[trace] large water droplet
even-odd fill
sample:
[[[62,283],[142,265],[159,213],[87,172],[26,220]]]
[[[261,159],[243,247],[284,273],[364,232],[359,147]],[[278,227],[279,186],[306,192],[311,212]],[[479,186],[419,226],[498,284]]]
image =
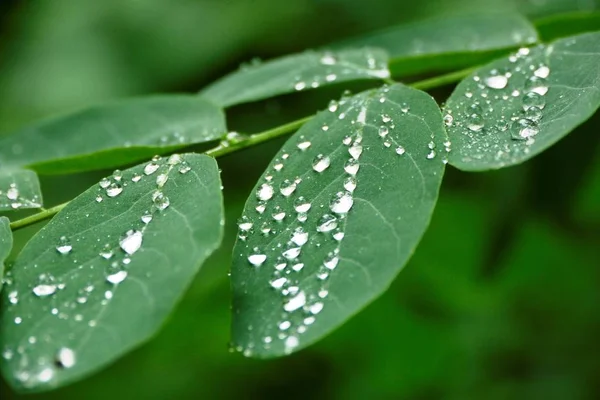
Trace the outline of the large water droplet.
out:
[[[107,276],[106,279],[109,283],[116,285],[122,282],[127,278],[128,272],[124,270],[120,270],[120,271],[114,273]]]
[[[283,256],[287,259],[289,260],[293,260],[297,258],[300,255],[301,249],[300,247],[293,247],[283,252]]]
[[[106,195],[112,198],[113,198],[117,196],[122,193],[123,189],[121,185],[115,182],[114,182],[110,184],[106,190]]]
[[[248,260],[252,265],[257,266],[257,267],[261,265],[266,261],[267,257],[266,255],[261,253],[258,249],[259,248],[254,248],[253,250],[253,254],[252,254],[248,256]]]
[[[128,254],[131,255],[138,251],[141,247],[143,239],[143,235],[142,232],[135,230],[129,230],[124,238],[120,242],[120,248]]]
[[[349,174],[353,176],[355,176],[356,175],[358,171],[360,166],[357,160],[353,158],[350,158],[346,163],[344,167],[344,171]]]
[[[311,204],[307,199],[302,196],[299,196],[294,202],[294,209],[299,213],[305,213],[310,210],[311,206]]]
[[[542,96],[548,92],[548,87],[546,79],[535,76],[531,76],[525,83],[525,88],[527,92],[534,92]]]
[[[301,308],[306,304],[306,294],[303,292],[305,291],[301,291],[298,293],[284,304],[284,310],[288,312],[292,312]]]
[[[67,347],[63,347],[58,350],[56,357],[57,364],[63,368],[69,368],[73,367],[76,363],[76,356],[75,351]]]
[[[330,214],[326,214],[322,216],[318,222],[317,231],[320,232],[328,232],[334,229],[338,226],[337,218],[334,216]]]
[[[539,133],[539,128],[535,122],[525,118],[521,118],[515,121],[514,121],[511,127],[511,137],[516,140],[526,140],[531,138]]]
[[[327,169],[330,165],[331,161],[329,157],[322,155],[324,154],[320,154],[315,157],[315,158],[312,165],[314,171],[318,172],[322,172]]]
[[[526,110],[532,107],[537,107],[535,108],[543,109],[545,106],[545,97],[535,92],[529,92],[524,95],[522,99],[523,105],[523,109]]]
[[[266,201],[272,198],[274,193],[274,189],[271,185],[267,183],[263,183],[257,190],[256,195],[259,200]]]
[[[40,284],[36,286],[35,286],[32,291],[38,297],[44,297],[49,296],[55,293],[57,289],[57,285],[53,284]]]
[[[481,115],[477,113],[472,113],[467,119],[467,128],[472,131],[475,132],[480,131],[484,126],[484,120]]]
[[[159,164],[155,163],[157,162],[152,161],[145,166],[143,171],[145,175],[150,175],[157,171],[159,167]]]
[[[506,87],[508,82],[508,78],[504,75],[491,75],[485,78],[484,77],[484,82],[489,88],[496,89],[502,89]]]
[[[358,144],[359,143],[354,143],[348,150],[349,154],[351,155],[353,159],[358,160],[360,156],[362,153],[363,149],[362,145]]]
[[[298,227],[294,232],[291,239],[292,242],[299,246],[303,246],[308,240],[309,235],[307,231],[306,233],[301,227]]]
[[[157,209],[162,211],[169,207],[170,203],[170,201],[168,197],[161,192],[159,191],[155,191],[152,197],[153,198],[153,202]]]
[[[339,192],[335,194],[330,203],[330,208],[334,213],[341,214],[347,213],[351,209],[353,205],[353,199],[352,195],[348,192]]]

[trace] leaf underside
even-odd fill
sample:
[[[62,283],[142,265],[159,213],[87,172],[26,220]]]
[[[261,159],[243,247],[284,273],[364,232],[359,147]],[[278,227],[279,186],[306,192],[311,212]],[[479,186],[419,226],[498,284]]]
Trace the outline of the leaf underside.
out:
[[[600,33],[590,33],[559,40],[553,43],[522,50],[506,58],[493,62],[477,71],[458,85],[445,106],[447,130],[454,149],[449,158],[450,163],[460,169],[476,171],[500,168],[517,164],[527,160],[548,148],[590,117],[600,107]]]
[[[40,173],[48,174],[67,173],[116,167],[146,159],[158,153],[162,153],[183,147],[187,145],[212,141],[219,139],[226,133],[226,125],[223,110],[211,103],[196,96],[186,95],[164,95],[144,98],[123,100],[89,108],[63,116],[52,118],[19,130],[10,135],[0,139],[0,164],[16,167],[28,166]]]
[[[233,301],[233,345],[247,355],[261,357],[279,356],[307,346],[333,330],[383,292],[408,260],[430,220],[443,174],[447,140],[438,106],[429,95],[401,84],[355,95],[332,104],[300,129],[282,148],[261,178],[246,204],[234,253],[232,273]]]
[[[22,391],[39,391],[57,387],[81,378],[104,366],[150,337],[162,324],[203,262],[218,246],[222,237],[223,210],[218,169],[215,160],[205,155],[182,155],[143,164],[101,181],[75,199],[30,240],[7,275],[0,321],[0,341],[4,355],[1,366],[6,380],[16,389]]]
[[[353,49],[336,52],[316,52],[312,51],[280,58],[259,64],[244,67],[204,89],[200,95],[224,107],[254,101],[261,100],[282,94],[313,89],[342,82],[370,79],[384,79],[390,76],[387,65],[388,61],[387,53],[378,49]]]

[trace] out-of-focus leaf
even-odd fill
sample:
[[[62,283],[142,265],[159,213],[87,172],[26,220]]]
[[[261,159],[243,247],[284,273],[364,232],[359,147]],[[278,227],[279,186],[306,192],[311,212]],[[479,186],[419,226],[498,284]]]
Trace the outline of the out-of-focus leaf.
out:
[[[41,173],[65,173],[114,167],[146,159],[159,152],[166,152],[194,143],[206,142],[218,139],[226,133],[226,127],[223,111],[215,105],[204,99],[187,95],[164,95],[145,98],[123,100],[85,109],[81,111],[63,116],[52,118],[17,131],[6,137],[0,139],[0,163],[11,166],[28,166]]]
[[[373,46],[387,50],[391,59],[390,68],[394,76],[403,76],[435,70],[447,70],[480,63],[489,59],[500,50],[537,42],[537,33],[529,21],[519,14],[501,12],[437,17],[398,26],[345,41],[335,47]]]
[[[0,217],[0,292],[2,289],[3,284],[4,264],[5,260],[7,259],[12,249],[13,242],[12,233],[10,226],[10,222],[8,218],[4,217]]]
[[[353,49],[336,52],[310,52],[284,57],[266,62],[242,67],[242,69],[220,80],[203,90],[200,94],[204,97],[224,107],[251,101],[261,100],[281,94],[312,89],[323,86],[341,82],[369,79],[384,79],[390,76],[387,64],[388,60],[387,55],[384,51],[377,49]]]
[[[551,44],[522,50],[506,58],[491,63],[475,72],[460,83],[449,99],[445,107],[447,130],[453,145],[453,150],[449,158],[451,164],[461,169],[474,171],[500,168],[520,163],[536,155],[556,142],[590,117],[600,105],[600,33],[590,33],[559,40]]]
[[[246,354],[261,357],[279,356],[305,347],[326,335],[384,292],[413,252],[428,224],[436,201],[444,169],[443,157],[449,149],[438,106],[430,96],[420,91],[399,84],[374,91],[365,92],[332,105],[305,125],[286,143],[257,184],[255,193],[248,199],[240,225],[240,234],[234,250],[234,263],[232,271],[233,298],[233,344]]]
[[[0,171],[0,211],[4,211],[24,209],[38,208],[42,206],[42,195],[39,180],[37,174],[33,171],[22,169],[2,168]]]
[[[218,247],[222,236],[223,214],[219,175],[216,162],[208,156],[188,154],[137,166],[104,179],[75,199],[30,241],[17,258],[11,271],[11,284],[6,287],[0,320],[0,339],[4,356],[1,361],[2,372],[9,383],[19,391],[39,391],[61,386],[90,374],[149,338],[162,324],[204,261]]]
[[[560,38],[587,32],[599,31],[600,27],[600,12],[576,12],[572,13],[554,15],[535,21],[536,28],[542,41],[549,41]]]

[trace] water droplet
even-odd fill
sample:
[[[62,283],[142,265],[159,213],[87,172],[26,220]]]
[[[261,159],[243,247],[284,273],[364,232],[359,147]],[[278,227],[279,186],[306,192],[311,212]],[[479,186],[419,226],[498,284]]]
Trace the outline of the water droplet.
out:
[[[117,196],[122,193],[123,189],[121,185],[115,182],[114,182],[110,184],[106,190],[106,195],[112,198],[113,198]]]
[[[400,106],[400,108],[403,113],[406,113],[410,110],[410,106],[406,103],[401,103]]]
[[[312,165],[314,171],[318,172],[322,172],[330,166],[331,161],[329,157],[322,155],[324,154],[320,154],[315,157],[315,158]]]
[[[434,151],[433,149],[427,154],[426,158],[429,159],[434,159],[436,155],[435,149]]]
[[[136,183],[140,181],[142,177],[140,174],[134,173],[134,174],[131,179],[132,182]]]
[[[541,109],[545,108],[545,97],[535,92],[530,92],[526,94],[525,94],[522,99],[523,104],[523,108],[525,111],[531,107],[535,107]]]
[[[309,311],[314,315],[315,315],[321,312],[324,306],[325,305],[321,302],[317,302],[310,306]]]
[[[56,247],[56,250],[61,254],[65,255],[68,254],[72,251],[72,247],[69,240],[64,236],[63,236],[59,238],[59,243]]]
[[[338,103],[334,100],[332,100],[328,105],[328,110],[333,113],[337,111],[338,107]]]
[[[44,297],[49,296],[55,293],[58,287],[54,284],[38,284],[40,285],[35,286],[32,291],[38,297]]]
[[[511,127],[511,137],[516,140],[526,140],[535,136],[539,132],[539,128],[535,122],[525,118],[521,118],[515,121],[514,121]]]
[[[286,214],[282,209],[280,206],[276,206],[272,215],[273,219],[276,221],[281,221],[285,218]]]
[[[529,107],[524,113],[525,118],[535,122],[538,122],[542,119],[543,115],[542,110],[536,107]]]
[[[306,233],[301,227],[298,227],[294,232],[291,239],[292,242],[299,246],[303,246],[308,240],[309,235],[307,231]]]
[[[165,185],[168,180],[168,176],[166,173],[162,173],[158,175],[156,179],[156,183],[159,188],[161,188]]]
[[[353,159],[358,160],[360,156],[362,153],[363,149],[362,145],[359,144],[355,142],[348,150],[349,154],[351,155]]]
[[[157,171],[159,167],[159,164],[155,163],[157,162],[152,161],[145,166],[143,171],[145,175],[150,175]]]
[[[76,362],[76,355],[73,349],[65,347],[59,349],[56,356],[56,360],[57,364],[63,368],[70,368],[74,366]]]
[[[304,213],[311,209],[311,204],[307,199],[302,196],[299,196],[294,202],[294,209],[299,213]]]
[[[261,253],[258,249],[259,248],[254,248],[253,251],[254,253],[248,256],[248,260],[252,265],[257,266],[257,267],[261,265],[266,261],[267,257],[266,255]]]
[[[335,194],[330,203],[330,208],[334,213],[341,214],[347,213],[351,209],[353,205],[353,200],[352,195],[348,192],[339,192]]]
[[[153,218],[153,215],[149,212],[147,211],[142,215],[141,220],[144,224],[147,224],[151,222]]]
[[[291,195],[296,189],[297,185],[295,182],[291,181],[288,178],[281,183],[280,188],[280,192],[283,196],[287,197]]]
[[[105,177],[100,180],[99,185],[102,189],[107,189],[111,182],[108,178]]]
[[[135,230],[129,230],[124,238],[120,242],[120,248],[128,254],[131,255],[138,251],[141,247],[143,239],[143,235],[142,232]]]
[[[359,164],[357,160],[353,158],[350,158],[346,163],[344,167],[345,172],[353,176],[355,176],[357,173],[359,169]]]
[[[295,90],[300,91],[306,88],[306,83],[302,81],[298,81],[300,82],[295,83],[294,88]]]
[[[534,92],[542,96],[548,92],[548,87],[546,79],[535,76],[531,76],[525,83],[525,88],[527,92]]]
[[[305,291],[301,291],[298,293],[284,304],[284,307],[283,307],[286,312],[292,312],[301,308],[306,304],[306,296],[304,292]]]
[[[269,184],[267,183],[263,183],[257,190],[256,195],[259,200],[266,201],[272,198],[274,193],[273,187]]]
[[[290,328],[291,326],[291,322],[289,321],[284,321],[280,323],[278,327],[279,327],[280,330],[284,331]]]
[[[508,78],[504,75],[491,75],[483,79],[485,83],[489,88],[496,89],[502,89],[506,87],[508,82]]]
[[[297,337],[293,336],[290,336],[286,338],[285,343],[285,351],[289,353],[290,352],[299,345],[299,341]]]
[[[113,173],[113,179],[118,182],[120,182],[122,179],[122,171],[118,169],[116,169]]]
[[[337,61],[335,57],[332,53],[328,53],[328,52],[323,54],[320,60],[321,64],[326,65],[332,65],[336,64]]]
[[[301,151],[305,151],[306,150],[311,146],[311,142],[306,140],[302,140],[297,144],[297,148],[301,150]]]
[[[169,207],[170,203],[170,202],[169,198],[159,191],[155,191],[152,197],[154,205],[155,205],[157,209],[162,211]]]
[[[185,174],[191,171],[191,166],[185,161],[183,161],[180,165],[178,170],[180,174]]]
[[[385,137],[388,135],[389,131],[388,127],[384,126],[380,126],[378,132],[380,137],[384,138]]]
[[[474,113],[467,118],[467,125],[468,129],[474,132],[480,131],[484,126],[484,121],[480,114]]]
[[[97,195],[95,199],[97,203],[98,202],[99,203],[103,201],[103,197],[101,195]]]
[[[253,224],[251,220],[246,216],[242,216],[238,221],[238,226],[240,230],[244,231],[248,231],[252,228]]]
[[[383,114],[381,117],[383,122],[386,123],[390,122],[392,120],[390,116],[386,114]]]
[[[541,65],[539,68],[534,71],[534,75],[539,78],[546,78],[549,76],[550,72],[550,68],[544,65]]]
[[[301,249],[300,247],[294,247],[284,251],[282,255],[287,259],[289,260],[293,260],[297,258],[300,255]]]
[[[398,146],[396,149],[396,153],[399,155],[403,155],[405,153],[405,149],[401,146]]]
[[[103,248],[99,254],[101,257],[107,260],[111,258],[114,254],[110,245],[108,244],[106,244]]]
[[[114,273],[107,276],[106,279],[109,283],[116,285],[122,282],[127,278],[128,272],[124,270],[120,270],[120,271]]]
[[[276,289],[278,289],[282,288],[287,281],[287,278],[283,277],[279,278],[278,278],[270,282],[271,286]]]

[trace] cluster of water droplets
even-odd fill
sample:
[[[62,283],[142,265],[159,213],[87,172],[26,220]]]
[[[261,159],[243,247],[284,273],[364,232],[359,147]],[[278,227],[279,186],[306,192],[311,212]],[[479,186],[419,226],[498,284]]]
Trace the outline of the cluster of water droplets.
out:
[[[53,318],[70,322],[74,333],[78,324],[87,324],[87,329],[95,329],[102,308],[107,306],[113,298],[118,287],[127,279],[131,262],[142,247],[146,229],[153,220],[170,207],[170,201],[163,189],[173,171],[184,175],[192,169],[180,155],[172,155],[166,159],[156,156],[138,172],[122,172],[117,170],[109,177],[102,179],[98,185],[98,194],[93,204],[118,200],[130,185],[138,185],[141,181],[151,179],[155,188],[149,199],[148,209],[140,215],[138,221],[132,221],[131,228],[118,235],[94,239],[87,237],[88,233],[72,237],[62,236],[57,237],[55,245],[47,252],[48,258],[38,263],[22,267],[40,272],[25,293],[19,292],[10,271],[4,278],[4,290],[8,304],[7,314],[14,315],[13,323],[18,326],[36,324],[44,319]],[[76,341],[75,333],[55,337],[51,333],[38,336],[25,337],[16,348],[4,347],[1,352],[5,360],[17,363],[16,377],[25,387],[51,381],[59,370],[74,367],[77,359],[77,350],[59,343]],[[74,266],[59,276],[54,276],[47,268],[55,257],[60,258],[60,263],[69,262]],[[46,315],[34,315],[19,311],[20,307],[24,310],[42,310]],[[96,253],[91,255],[89,240],[93,240]],[[89,273],[89,281],[82,285],[81,278]],[[34,351],[37,346],[43,346],[44,351]],[[41,306],[27,303],[44,302]]]
[[[314,146],[310,138],[301,136],[276,159],[257,187],[254,212],[241,217],[239,221],[239,240],[244,243],[247,253],[239,255],[245,258],[252,272],[270,276],[265,284],[281,298],[280,318],[275,326],[263,327],[265,332],[272,332],[262,337],[260,343],[251,343],[245,348],[236,349],[250,356],[258,346],[268,349],[279,340],[283,345],[284,351],[290,352],[299,345],[301,337],[315,322],[322,311],[326,308],[330,275],[338,267],[340,247],[344,239],[347,218],[354,205],[354,198],[363,150],[363,135],[368,113],[365,101],[354,101],[344,98],[338,102],[332,102],[327,110],[339,120],[347,117],[353,127],[331,153],[325,153],[322,146]],[[302,186],[316,180],[325,182],[322,186],[333,180],[334,184],[315,198],[309,198],[301,193],[311,193]],[[286,172],[286,165],[297,162],[307,163],[304,174],[295,177]],[[334,126],[336,122],[321,125],[321,134],[339,136],[342,130]],[[296,163],[293,168],[298,171]]]
[[[0,187],[0,208],[11,208],[15,210],[23,208],[37,208],[41,207],[41,200],[35,193],[30,197],[25,197],[16,182],[11,182],[5,187]]]
[[[547,64],[541,61],[552,49],[541,46],[536,48],[522,48],[510,56],[506,66],[493,68],[472,77],[465,89],[463,99],[449,103],[445,110],[444,122],[451,129],[457,129],[470,139],[466,146],[474,145],[481,140],[488,142],[496,142],[493,146],[498,160],[520,151],[529,152],[529,146],[533,144],[539,132],[546,102],[546,96],[549,90],[548,78],[551,71]],[[512,141],[505,141],[508,137]],[[523,147],[519,143],[527,145]]]
[[[331,83],[348,78],[353,78],[362,76],[367,77],[384,79],[390,77],[390,73],[388,68],[386,56],[378,50],[371,50],[367,49],[363,51],[315,52],[308,53],[310,57],[310,62],[302,62],[304,72],[295,76],[293,84],[293,89],[297,91],[301,91],[306,89],[317,88],[324,84]]]

